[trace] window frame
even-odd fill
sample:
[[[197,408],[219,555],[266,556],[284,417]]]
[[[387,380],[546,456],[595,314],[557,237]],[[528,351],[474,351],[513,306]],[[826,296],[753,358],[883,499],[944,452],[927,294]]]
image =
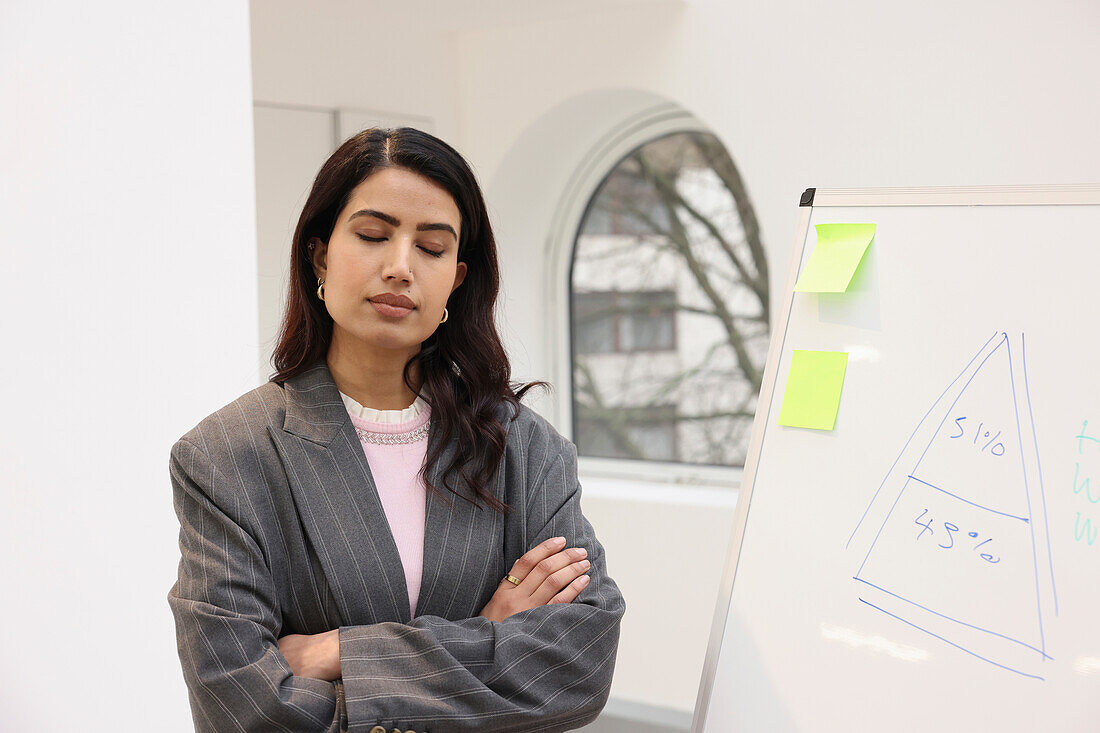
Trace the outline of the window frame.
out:
[[[575,243],[590,203],[604,180],[627,155],[637,148],[658,138],[681,132],[715,133],[687,111],[672,103],[662,103],[648,108],[623,120],[600,139],[584,157],[567,182],[552,219],[547,248],[548,263],[545,286],[548,294],[548,327],[545,332],[545,343],[551,358],[551,381],[560,387],[554,398],[555,421],[573,440],[573,345],[570,331],[572,320],[572,274]],[[743,469],[738,467],[643,460],[578,456],[579,470],[584,475],[603,478],[631,480],[663,485],[669,490],[678,485],[707,486],[720,489],[737,490],[741,483]]]

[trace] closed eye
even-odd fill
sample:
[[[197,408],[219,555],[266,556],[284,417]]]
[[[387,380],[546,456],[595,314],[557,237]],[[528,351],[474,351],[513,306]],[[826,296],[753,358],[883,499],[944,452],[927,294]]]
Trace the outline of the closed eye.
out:
[[[386,241],[387,237],[373,237],[357,232],[356,236],[364,241],[375,242],[381,242]],[[418,248],[430,255],[434,257],[442,257],[445,251],[436,251],[424,246],[418,245]]]

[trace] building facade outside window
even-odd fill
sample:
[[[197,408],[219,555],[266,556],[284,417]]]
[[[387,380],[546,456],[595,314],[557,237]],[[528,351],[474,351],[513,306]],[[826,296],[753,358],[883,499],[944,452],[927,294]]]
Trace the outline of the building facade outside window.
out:
[[[596,291],[574,293],[575,348],[578,354],[616,353],[646,351],[676,351],[675,290],[645,291]]]
[[[589,201],[574,242],[570,281],[570,320],[573,430],[580,455],[586,456],[740,467],[744,462],[768,345],[770,320],[767,261],[753,210],[738,170],[719,139],[703,131],[685,131],[662,135],[635,148],[612,168]]]

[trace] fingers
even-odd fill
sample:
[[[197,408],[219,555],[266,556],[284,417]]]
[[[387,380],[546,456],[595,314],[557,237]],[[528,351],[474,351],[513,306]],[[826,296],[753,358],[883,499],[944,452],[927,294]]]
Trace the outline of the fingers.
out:
[[[565,546],[566,541],[564,537],[555,537],[541,543],[527,552],[516,561],[509,573],[523,581],[534,569],[538,563],[558,552]]]
[[[586,557],[587,551],[582,548],[571,548],[562,550],[539,561],[526,576],[520,586],[526,593],[534,598],[543,584],[550,578],[572,564],[582,560]],[[540,605],[550,598],[553,594],[543,592],[536,602]],[[576,576],[570,576],[565,582],[571,581]],[[554,593],[561,589],[556,588]]]
[[[588,553],[582,548],[574,548],[574,549],[560,553],[561,556],[570,555],[569,559],[575,561],[565,563],[559,568],[548,574],[531,596],[531,601],[539,605],[545,604],[576,580],[587,572],[591,563],[586,559],[577,560],[578,556],[582,558]],[[533,574],[538,573],[538,568]],[[552,560],[559,556],[555,556]]]
[[[561,591],[548,601],[548,604],[563,603],[570,603],[577,598],[582,591],[586,588],[590,581],[590,576],[586,575],[582,575],[570,583]]]
[[[584,559],[589,552],[582,547],[573,547],[565,550],[565,537],[552,537],[528,551],[511,566],[511,574],[521,580],[517,587],[532,595],[536,593],[543,583],[550,579],[550,586],[540,594],[539,604],[545,603],[587,569],[587,563]],[[569,569],[573,564],[577,564],[575,568]]]
[[[567,603],[576,598],[588,583],[586,574],[590,567],[585,548],[565,548],[566,540],[561,536],[544,541],[524,554],[512,567],[510,574],[520,579],[518,586],[502,579],[501,588],[512,586],[527,596],[531,607],[552,602]]]

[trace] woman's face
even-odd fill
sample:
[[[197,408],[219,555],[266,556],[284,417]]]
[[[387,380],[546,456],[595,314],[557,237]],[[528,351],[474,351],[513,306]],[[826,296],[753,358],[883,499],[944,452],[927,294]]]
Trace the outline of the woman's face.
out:
[[[384,168],[369,176],[353,190],[347,205],[339,214],[327,245],[316,239],[312,259],[315,274],[324,280],[325,305],[334,321],[334,338],[349,337],[367,346],[413,353],[439,327],[449,295],[463,282],[467,266],[457,261],[461,216],[451,194],[430,179],[402,168]]]

